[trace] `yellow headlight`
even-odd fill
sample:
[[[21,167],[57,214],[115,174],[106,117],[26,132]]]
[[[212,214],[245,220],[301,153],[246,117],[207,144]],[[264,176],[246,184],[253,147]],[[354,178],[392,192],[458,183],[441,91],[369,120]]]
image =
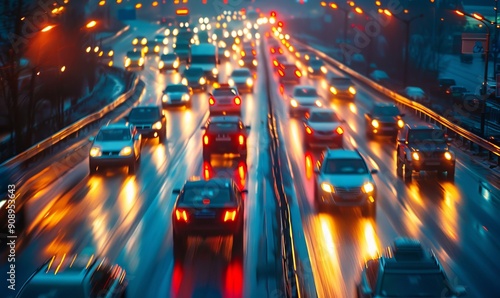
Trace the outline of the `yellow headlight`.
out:
[[[175,62],[174,60],[173,66],[174,68],[178,68],[179,66],[179,62],[177,59]]]
[[[312,73],[314,72],[312,71],[314,71],[312,67],[309,66],[308,69],[309,72]]]
[[[212,74],[217,75],[219,73],[217,68],[213,68],[212,70]]]
[[[419,152],[414,152],[413,151],[412,156],[413,159],[418,161],[420,157],[418,153]]]
[[[356,89],[355,88],[351,86],[350,88],[349,86],[349,92],[354,95],[356,94]]]
[[[189,101],[190,100],[190,96],[187,94],[183,94],[181,99],[184,101]]]
[[[231,78],[228,80],[228,84],[231,86],[234,86],[235,84],[234,80]]]
[[[404,121],[400,119],[397,121],[397,124],[399,128],[403,128],[404,124]]]
[[[101,156],[102,154],[102,153],[99,147],[92,147],[89,154],[92,157]]]
[[[133,45],[137,45],[138,43],[138,39],[136,38],[134,39],[133,39],[132,43]]]
[[[112,50],[111,49],[108,53],[108,57],[109,55],[110,57],[114,55],[114,51]]]
[[[337,92],[336,88],[332,87],[330,87],[330,92],[335,95],[337,94]]]
[[[130,58],[126,58],[125,63],[125,67],[126,67],[130,66],[131,62]]]
[[[321,68],[321,73],[322,71],[325,75],[327,72],[327,68],[325,66],[321,66],[320,70]]]
[[[334,187],[331,185],[327,183],[323,182],[322,184],[321,182],[321,189],[326,192],[331,193],[335,193]]]
[[[316,100],[315,102],[316,106],[321,107],[322,107],[323,104],[322,103],[320,100]]]
[[[240,66],[244,66],[244,61],[243,60],[239,60],[239,62],[238,62]]]
[[[370,193],[374,191],[374,189],[375,189],[373,184],[369,182],[367,183],[365,183],[362,188],[364,193]]]
[[[290,103],[292,107],[297,107],[298,105],[297,101],[293,99],[292,99]]]
[[[141,57],[139,60],[139,66],[142,66],[144,63],[144,58]]]
[[[379,126],[379,122],[375,119],[373,120],[372,120],[371,124],[374,128],[378,128]]]
[[[162,69],[164,66],[164,62],[162,61],[160,61],[158,67],[160,69]]]
[[[157,122],[153,124],[152,128],[158,130],[162,128],[162,125],[161,121],[157,121]]]
[[[444,155],[445,159],[448,160],[452,160],[452,154],[449,152],[445,152]]]
[[[252,63],[254,66],[257,66],[258,64],[257,60],[253,60]]]
[[[252,86],[254,82],[253,81],[251,78],[247,78],[246,82],[247,86]]]
[[[120,155],[123,156],[127,156],[132,154],[132,148],[129,146],[124,147],[120,152]]]
[[[199,83],[203,85],[204,84],[206,83],[206,79],[203,77],[199,79]]]
[[[188,82],[186,78],[182,78],[181,83],[184,85],[188,85]]]

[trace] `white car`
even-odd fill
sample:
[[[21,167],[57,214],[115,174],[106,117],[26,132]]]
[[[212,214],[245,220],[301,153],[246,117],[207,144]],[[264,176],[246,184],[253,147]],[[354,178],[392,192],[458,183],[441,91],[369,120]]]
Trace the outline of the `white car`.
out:
[[[326,108],[311,108],[306,114],[304,120],[304,143],[306,148],[311,147],[318,147],[339,148],[343,148],[343,138],[344,130],[341,125],[346,121],[341,120],[333,110]]]
[[[91,136],[92,145],[89,154],[89,164],[90,174],[94,174],[100,168],[111,166],[128,166],[129,175],[135,173],[141,153],[141,143],[142,139],[141,135],[133,125],[127,122],[124,123],[119,123],[109,124],[102,127],[95,138]]]
[[[425,92],[424,90],[419,87],[409,86],[404,89],[404,95],[410,99],[417,102],[421,103],[425,105],[429,105],[431,102],[429,97]]]
[[[317,93],[317,89],[313,86],[308,86],[302,85],[294,87],[293,91],[291,95],[289,95],[290,101],[289,113],[291,117],[296,117],[300,115],[304,115],[310,108],[317,107],[321,107],[324,105],[322,97]]]
[[[192,88],[187,86],[183,84],[169,84],[163,92],[162,99],[161,97],[162,105],[165,108],[171,106],[182,106],[191,107],[192,103],[191,97],[193,93]]]
[[[248,68],[242,68],[238,69],[235,69],[231,74],[228,80],[229,85],[237,88],[240,93],[246,92],[253,93],[254,91],[254,83],[253,76],[251,72]]]

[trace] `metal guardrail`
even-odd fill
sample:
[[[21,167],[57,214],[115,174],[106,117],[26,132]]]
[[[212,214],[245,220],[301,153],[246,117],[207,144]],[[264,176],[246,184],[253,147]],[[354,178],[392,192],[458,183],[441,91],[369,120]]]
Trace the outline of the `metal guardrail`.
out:
[[[9,167],[23,163],[55,145],[65,139],[74,134],[78,134],[78,132],[97,120],[101,118],[114,109],[126,101],[135,91],[140,78],[134,76],[132,83],[128,91],[121,95],[114,101],[97,112],[87,116],[88,117],[83,118],[42,141],[34,145],[25,151],[9,159],[0,165],[0,167]]]
[[[427,121],[439,125],[443,128],[446,128],[463,138],[462,141],[466,140],[470,142],[472,148],[474,144],[483,149],[489,151],[489,158],[493,160],[496,155],[497,159],[497,162],[500,166],[500,146],[480,137],[464,128],[457,125],[448,119],[425,106],[409,99],[383,86],[360,74],[322,52],[314,48],[295,39],[290,38],[296,43],[315,53],[324,60],[352,77],[382,94],[411,109],[422,118]]]

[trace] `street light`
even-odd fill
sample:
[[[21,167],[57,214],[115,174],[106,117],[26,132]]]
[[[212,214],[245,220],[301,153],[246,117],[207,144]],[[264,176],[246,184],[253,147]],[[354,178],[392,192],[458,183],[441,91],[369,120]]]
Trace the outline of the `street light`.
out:
[[[344,19],[343,38],[343,42],[346,43],[347,43],[347,35],[348,21],[348,17],[349,11],[346,9],[340,7],[334,2],[330,2],[329,4],[330,8],[335,9],[341,10],[344,14]],[[342,60],[344,63],[346,58],[345,55],[342,55]]]
[[[86,28],[92,28],[96,26],[97,22],[94,20],[91,21],[86,24]]]

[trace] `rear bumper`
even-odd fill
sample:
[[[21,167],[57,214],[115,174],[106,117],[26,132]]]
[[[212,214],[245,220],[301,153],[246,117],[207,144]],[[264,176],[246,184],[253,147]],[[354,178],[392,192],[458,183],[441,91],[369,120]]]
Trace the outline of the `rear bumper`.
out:
[[[206,154],[230,154],[228,153],[235,154],[246,155],[247,153],[247,146],[245,145],[239,145],[229,144],[226,142],[213,142],[212,145],[203,145],[203,153]]]
[[[413,160],[411,163],[411,166],[412,170],[417,171],[442,171],[455,168],[455,162],[454,160],[450,161],[446,160],[421,160],[417,161]]]
[[[241,233],[243,229],[241,218],[239,221],[225,223],[221,222],[211,221],[192,223],[183,223],[179,222],[174,219],[173,223],[173,227],[174,233],[178,235],[189,236],[218,236],[233,235]]]
[[[350,208],[355,207],[364,207],[375,203],[376,193],[368,194],[363,193],[355,195],[349,195],[335,194],[329,193],[319,190],[318,197],[319,202],[325,205],[333,206],[338,207],[346,207]],[[373,201],[372,203],[371,198]]]
[[[342,148],[343,146],[343,136],[341,135],[323,135],[313,134],[311,135],[306,135],[305,138],[305,142],[307,146],[312,147],[321,147],[338,148]]]
[[[213,115],[218,114],[218,115],[226,113],[227,114],[237,115],[241,115],[241,106],[236,107],[232,106],[210,106],[209,110],[211,115]]]

